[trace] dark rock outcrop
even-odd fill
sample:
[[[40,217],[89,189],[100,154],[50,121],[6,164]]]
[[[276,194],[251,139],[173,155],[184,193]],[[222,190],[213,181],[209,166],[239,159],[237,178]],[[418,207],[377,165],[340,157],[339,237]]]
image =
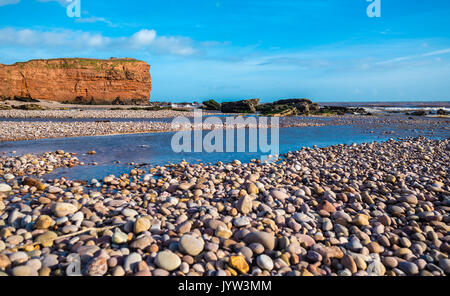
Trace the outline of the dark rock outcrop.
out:
[[[266,116],[278,116],[280,117],[297,115],[302,114],[308,114],[311,112],[317,112],[320,108],[318,104],[314,103],[310,100],[306,99],[287,99],[285,100],[280,100],[273,103],[262,104],[256,108],[262,114]]]
[[[221,107],[221,111],[224,113],[256,113],[256,108],[258,105],[260,101],[259,99],[252,99],[250,100],[246,100],[234,102],[230,102],[222,103]]]
[[[447,111],[443,109],[439,109],[437,112],[437,115],[442,115],[447,116],[445,115],[450,115],[450,112],[447,112]]]
[[[203,107],[201,107],[205,110],[214,111],[220,111],[221,109],[221,104],[217,102],[214,100],[209,100],[202,103]]]
[[[363,108],[355,108],[340,106],[323,106],[325,107],[320,108],[319,114],[335,114],[339,115],[352,114],[367,114],[366,110]]]
[[[419,111],[410,112],[412,113],[408,113],[405,115],[420,116],[425,116],[428,114],[423,110],[417,110]]]
[[[150,98],[151,86],[150,65],[144,62],[133,59],[117,59],[113,58],[108,60],[69,58],[62,59],[40,60],[32,60],[28,62],[5,65],[0,64],[0,99],[10,99],[28,102],[36,100],[81,104],[147,104]]]
[[[320,107],[319,106],[318,104],[314,103],[310,100],[306,99],[288,99],[286,100],[281,100],[274,102],[274,105],[278,105],[281,106],[283,105],[291,107],[295,107],[301,114],[306,113],[313,111],[318,111]]]

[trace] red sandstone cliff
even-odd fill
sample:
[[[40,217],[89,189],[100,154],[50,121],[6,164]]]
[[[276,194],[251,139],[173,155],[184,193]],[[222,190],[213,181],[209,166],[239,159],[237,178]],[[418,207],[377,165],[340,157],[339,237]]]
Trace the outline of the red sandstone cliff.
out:
[[[145,104],[149,102],[151,89],[150,65],[142,61],[131,59],[114,59],[104,60],[75,58],[69,59],[34,60],[26,62],[9,65],[0,64],[0,99],[29,98],[39,100],[76,103],[99,104]]]

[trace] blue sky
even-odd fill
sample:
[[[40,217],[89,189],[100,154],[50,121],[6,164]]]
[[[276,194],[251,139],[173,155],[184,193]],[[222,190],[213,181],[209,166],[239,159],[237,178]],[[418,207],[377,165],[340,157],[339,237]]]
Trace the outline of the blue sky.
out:
[[[35,58],[80,57],[97,58],[132,57],[150,62],[153,86],[151,100],[188,101],[214,98],[220,101],[247,98],[261,98],[264,102],[280,98],[308,97],[316,101],[353,101],[450,100],[450,0],[381,0],[381,18],[368,18],[366,10],[369,3],[365,0],[170,0],[125,1],[81,0],[81,18],[69,18],[66,13],[67,0],[0,0],[0,63],[8,64]]]

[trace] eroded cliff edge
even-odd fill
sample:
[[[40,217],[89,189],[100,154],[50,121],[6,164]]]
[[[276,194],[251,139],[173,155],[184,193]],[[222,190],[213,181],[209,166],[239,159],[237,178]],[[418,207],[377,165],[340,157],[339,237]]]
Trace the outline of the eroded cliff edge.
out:
[[[147,104],[150,98],[151,86],[150,65],[145,62],[133,59],[120,59],[112,58],[108,60],[72,58],[63,58],[65,59],[34,60],[7,65],[0,64],[0,100],[11,99],[29,99],[60,102],[65,103],[92,104]]]

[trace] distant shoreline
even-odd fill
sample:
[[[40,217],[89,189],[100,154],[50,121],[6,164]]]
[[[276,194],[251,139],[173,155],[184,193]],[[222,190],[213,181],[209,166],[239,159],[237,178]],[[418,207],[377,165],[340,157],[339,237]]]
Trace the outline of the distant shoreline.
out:
[[[387,101],[373,102],[318,102],[319,105],[344,106],[349,107],[347,106],[364,107],[421,107],[450,107],[450,100],[448,101],[432,101],[428,102],[424,101],[411,101],[399,102],[395,101],[391,102]]]

